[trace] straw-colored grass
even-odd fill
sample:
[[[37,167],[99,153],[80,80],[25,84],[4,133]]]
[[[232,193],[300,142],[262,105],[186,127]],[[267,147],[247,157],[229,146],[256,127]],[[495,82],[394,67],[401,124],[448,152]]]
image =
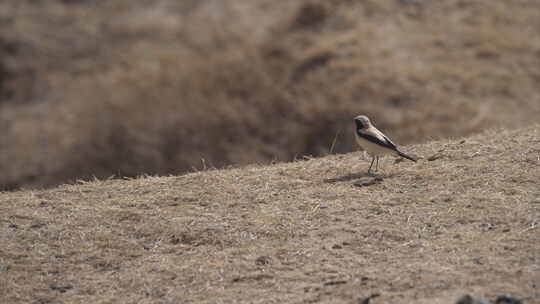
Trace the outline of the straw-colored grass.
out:
[[[513,131],[493,130],[476,136],[403,147],[403,151],[423,157],[418,163],[385,158],[378,176],[365,175],[369,162],[360,152],[268,166],[253,165],[245,168],[202,171],[179,176],[138,178],[129,180],[99,180],[45,190],[0,193],[0,303],[359,303],[363,297],[380,294],[373,303],[451,303],[464,293],[491,298],[502,292],[521,297],[538,297],[540,277],[540,125]]]

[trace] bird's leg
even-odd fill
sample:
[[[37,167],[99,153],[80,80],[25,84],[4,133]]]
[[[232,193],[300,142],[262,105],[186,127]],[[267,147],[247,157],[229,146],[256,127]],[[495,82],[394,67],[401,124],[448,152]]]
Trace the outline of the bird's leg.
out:
[[[376,167],[376,172],[378,172],[379,157],[380,156],[377,156]]]
[[[372,161],[368,170],[368,173],[371,173],[371,169],[375,160],[375,156],[373,156],[372,159]]]

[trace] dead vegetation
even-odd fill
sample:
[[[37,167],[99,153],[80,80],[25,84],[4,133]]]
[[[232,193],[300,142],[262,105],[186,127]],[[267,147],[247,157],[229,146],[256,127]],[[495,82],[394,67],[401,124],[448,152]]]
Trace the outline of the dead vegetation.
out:
[[[499,125],[514,127],[534,121],[540,113],[537,67],[540,63],[539,3],[508,0],[499,4],[491,1],[336,1],[212,1],[208,0],[184,1],[161,0],[146,3],[120,0],[114,4],[83,1],[23,1],[0,2],[0,165],[2,189],[31,188],[96,177],[172,174],[209,167],[291,160],[304,155],[318,156],[352,151],[351,118],[360,113],[371,115],[381,128],[402,144],[449,136],[461,136]]]
[[[523,303],[538,303],[540,276],[540,187],[540,125],[514,131],[496,130],[472,137],[403,147],[405,151],[424,157],[418,163],[397,162],[385,157],[381,174],[375,178],[365,175],[369,160],[362,160],[359,153],[329,156],[318,159],[236,169],[196,172],[181,176],[139,178],[130,180],[99,180],[45,190],[0,193],[0,303],[363,303],[367,298],[373,303],[452,303],[465,293],[494,299],[497,295],[509,293],[519,298],[530,298]]]

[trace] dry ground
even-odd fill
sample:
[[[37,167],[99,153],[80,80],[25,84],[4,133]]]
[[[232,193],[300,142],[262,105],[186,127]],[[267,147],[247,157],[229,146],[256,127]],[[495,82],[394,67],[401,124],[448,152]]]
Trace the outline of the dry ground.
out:
[[[360,303],[367,295],[380,294],[372,303],[453,303],[457,297],[466,293],[492,298],[499,293],[511,293],[520,297],[534,297],[524,303],[540,303],[540,124],[516,131],[496,130],[472,137],[403,147],[405,151],[424,157],[417,163],[385,159],[380,173],[375,177],[364,174],[369,163],[358,153],[271,165],[199,172],[178,176],[96,181],[58,187],[50,190],[6,192],[0,195],[0,303]]]
[[[0,2],[0,178],[0,189],[49,186],[84,178],[152,174],[176,174],[206,165],[216,167],[291,160],[300,155],[318,156],[352,151],[351,118],[361,113],[373,116],[379,127],[392,134],[401,143],[417,143],[450,136],[465,136],[494,126],[517,127],[536,122],[540,114],[540,2],[528,0],[457,0],[435,1],[403,0],[303,0],[287,1],[265,0],[158,0],[154,1],[14,0]],[[330,152],[336,134],[341,135]]]

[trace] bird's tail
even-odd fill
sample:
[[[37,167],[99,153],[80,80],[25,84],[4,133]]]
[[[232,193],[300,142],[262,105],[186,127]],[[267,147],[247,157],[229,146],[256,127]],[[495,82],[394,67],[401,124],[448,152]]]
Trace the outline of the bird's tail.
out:
[[[404,158],[408,159],[412,161],[417,162],[417,159],[406,154],[398,150],[397,151],[399,156],[403,157]]]

